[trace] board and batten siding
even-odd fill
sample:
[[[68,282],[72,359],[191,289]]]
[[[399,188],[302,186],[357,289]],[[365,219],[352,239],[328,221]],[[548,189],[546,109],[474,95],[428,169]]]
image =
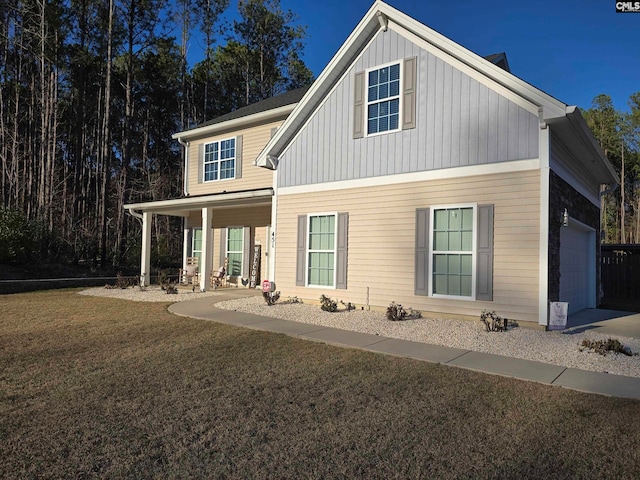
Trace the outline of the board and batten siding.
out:
[[[281,125],[282,121],[277,121],[266,124],[191,141],[189,149],[188,190],[190,195],[197,195],[264,188],[273,187],[273,172],[253,165],[254,161],[272,136],[272,129]],[[207,143],[236,137],[242,134],[242,157],[241,178],[227,180],[198,183],[199,177],[199,164],[200,146]]]
[[[280,158],[278,170],[278,186],[293,186],[466,166],[534,158],[538,158],[538,117],[392,30],[379,33],[315,112]],[[354,76],[358,71],[417,56],[417,112],[416,127],[398,132],[353,139]]]
[[[277,226],[276,285],[283,295],[316,300],[323,294],[361,305],[365,304],[369,287],[369,301],[371,306],[386,307],[392,301],[428,312],[477,317],[483,309],[495,310],[501,316],[518,320],[538,322],[538,306],[540,179],[539,170],[486,175],[453,179],[406,183],[301,194],[280,194],[278,201]],[[415,243],[416,209],[464,203],[494,204],[494,256],[493,301],[455,300],[414,295]],[[340,210],[349,214],[347,290],[338,290],[296,286],[296,237],[298,215]]]

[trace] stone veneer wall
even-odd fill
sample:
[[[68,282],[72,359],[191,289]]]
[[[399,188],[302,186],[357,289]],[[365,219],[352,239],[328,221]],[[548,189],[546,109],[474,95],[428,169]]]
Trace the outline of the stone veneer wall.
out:
[[[600,292],[600,209],[593,204],[552,171],[550,171],[549,186],[550,193],[549,204],[549,245],[548,298],[550,302],[559,301],[560,279],[560,233],[562,226],[562,217],[565,207],[571,217],[595,229],[596,233],[596,292]],[[600,301],[599,294],[595,297]]]

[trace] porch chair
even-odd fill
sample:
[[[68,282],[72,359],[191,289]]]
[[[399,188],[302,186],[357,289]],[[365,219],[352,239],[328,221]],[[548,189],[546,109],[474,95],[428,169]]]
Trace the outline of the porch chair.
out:
[[[225,257],[224,261],[224,265],[217,270],[211,272],[210,279],[210,288],[216,289],[219,287],[228,287],[229,285],[227,273],[228,269],[228,258]]]
[[[187,257],[186,262],[185,268],[181,268],[179,272],[179,278],[181,284],[186,285],[190,283],[194,285],[198,283],[198,265],[199,261],[198,257]]]

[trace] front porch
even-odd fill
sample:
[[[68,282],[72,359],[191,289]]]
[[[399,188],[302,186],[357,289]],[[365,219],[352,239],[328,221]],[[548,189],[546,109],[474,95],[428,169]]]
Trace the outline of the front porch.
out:
[[[142,223],[142,241],[140,271],[141,281],[145,286],[149,286],[151,267],[151,228],[154,215],[164,215],[177,216],[183,219],[183,244],[182,265],[186,268],[187,257],[197,257],[199,260],[197,288],[201,291],[209,291],[211,273],[217,270],[228,259],[229,280],[239,286],[259,286],[261,279],[269,277],[269,256],[272,247],[271,234],[271,209],[273,194],[273,188],[248,190],[125,205],[125,209]]]

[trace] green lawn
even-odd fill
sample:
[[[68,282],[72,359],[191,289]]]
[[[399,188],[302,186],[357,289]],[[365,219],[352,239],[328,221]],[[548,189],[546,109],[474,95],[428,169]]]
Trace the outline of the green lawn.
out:
[[[9,478],[384,478],[637,478],[640,467],[640,402],[586,394],[458,369],[298,340],[284,336],[172,316],[164,305],[76,295],[75,291],[63,290],[0,296],[0,477]]]

